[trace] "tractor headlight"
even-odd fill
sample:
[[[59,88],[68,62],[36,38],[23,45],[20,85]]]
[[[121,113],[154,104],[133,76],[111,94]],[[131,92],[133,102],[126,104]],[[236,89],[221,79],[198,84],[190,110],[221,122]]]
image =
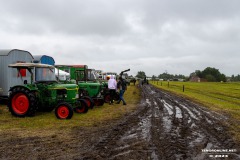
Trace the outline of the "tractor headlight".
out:
[[[78,99],[79,98],[79,94],[75,94],[77,95],[74,97]]]

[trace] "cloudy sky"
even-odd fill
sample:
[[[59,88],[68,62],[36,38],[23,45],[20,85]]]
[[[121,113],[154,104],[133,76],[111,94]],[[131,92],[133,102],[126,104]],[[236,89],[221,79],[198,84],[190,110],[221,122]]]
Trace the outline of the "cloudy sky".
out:
[[[30,51],[33,55],[44,54],[51,56],[55,59],[56,64],[86,64],[91,68],[118,72],[130,68],[130,74],[136,75],[138,71],[144,71],[148,76],[157,75],[166,72],[173,74],[182,74],[187,76],[196,70],[203,70],[207,67],[213,67],[228,76],[240,74],[240,0],[0,0],[0,49],[20,49]]]

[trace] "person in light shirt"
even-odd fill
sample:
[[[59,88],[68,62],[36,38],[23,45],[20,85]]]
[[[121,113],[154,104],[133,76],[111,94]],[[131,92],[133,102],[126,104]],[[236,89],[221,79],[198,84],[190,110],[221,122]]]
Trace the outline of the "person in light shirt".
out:
[[[109,104],[113,104],[113,98],[115,93],[117,89],[117,84],[116,80],[115,80],[113,75],[111,75],[109,80],[108,81],[108,87],[110,94],[110,100]]]

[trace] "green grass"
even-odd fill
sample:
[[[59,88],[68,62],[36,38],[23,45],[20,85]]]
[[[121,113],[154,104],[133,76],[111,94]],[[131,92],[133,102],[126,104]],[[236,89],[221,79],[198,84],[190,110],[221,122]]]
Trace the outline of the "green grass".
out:
[[[236,139],[240,142],[240,136],[239,134],[240,128],[239,124],[240,120],[240,83],[237,83],[205,82],[200,83],[196,82],[181,82],[169,81],[171,82],[163,81],[151,81],[150,83],[155,86],[162,89],[182,96],[192,100],[198,103],[202,104],[212,110],[228,115],[233,122],[230,127],[231,128],[231,132],[234,134]],[[183,85],[184,87],[184,93],[183,90]]]
[[[150,83],[159,88],[170,91],[189,98],[194,99],[194,100],[203,104],[212,109],[229,113],[231,115],[235,118],[240,120],[240,83],[214,83],[206,82],[202,83],[190,82],[176,82],[172,81],[168,82],[165,81],[161,82],[152,82]],[[184,87],[184,93],[183,90],[183,85]]]
[[[124,97],[128,105],[124,106],[122,104],[118,104],[110,105],[105,103],[103,106],[95,107],[94,109],[90,109],[87,114],[80,114],[74,113],[72,119],[68,120],[60,120],[56,118],[54,112],[37,112],[35,116],[31,117],[19,118],[12,116],[5,105],[0,105],[0,131],[3,132],[27,130],[29,132],[38,132],[43,130],[47,133],[53,132],[56,130],[70,130],[75,127],[91,127],[98,126],[102,124],[105,124],[110,121],[113,121],[126,114],[133,111],[136,107],[140,100],[140,92],[137,86],[130,85],[125,93]]]

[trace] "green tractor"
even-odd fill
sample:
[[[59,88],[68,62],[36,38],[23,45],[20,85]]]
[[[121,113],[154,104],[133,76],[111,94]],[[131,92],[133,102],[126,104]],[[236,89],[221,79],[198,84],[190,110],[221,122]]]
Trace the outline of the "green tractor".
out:
[[[30,63],[17,63],[15,64],[10,64],[9,67],[17,69],[19,76],[21,70],[26,70],[30,73],[31,77],[31,82],[24,81],[22,85],[17,85],[10,88],[9,93],[9,97],[8,108],[12,115],[19,117],[34,116],[36,111],[51,111],[55,109],[55,114],[58,119],[70,119],[73,115],[73,111],[80,113],[86,113],[88,110],[87,103],[84,99],[79,99],[78,90],[78,86],[75,84],[61,84],[56,81],[55,72],[54,66],[44,64]]]
[[[79,96],[84,99],[88,102],[90,108],[93,108],[93,106],[102,106],[104,103],[104,101],[101,94],[102,90],[102,85],[98,80],[94,72],[94,70],[90,69],[89,70],[87,65],[55,65],[55,67],[66,72],[70,73],[70,82],[75,83],[78,85],[79,89]]]

